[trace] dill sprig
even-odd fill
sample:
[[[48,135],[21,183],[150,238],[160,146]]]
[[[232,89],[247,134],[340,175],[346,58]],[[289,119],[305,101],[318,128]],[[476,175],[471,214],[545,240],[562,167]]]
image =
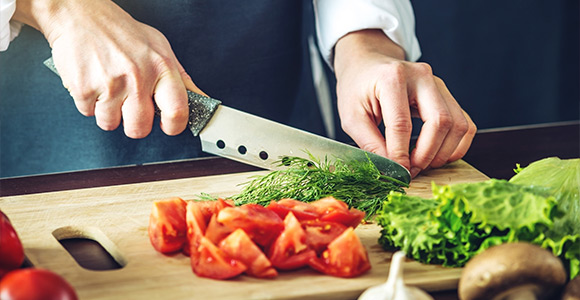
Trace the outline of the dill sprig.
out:
[[[240,205],[248,203],[256,203],[266,206],[273,200],[279,200],[285,198],[290,198],[306,202],[314,201],[327,196],[332,196],[343,201],[349,206],[365,212],[367,219],[374,215],[376,211],[380,210],[390,191],[396,191],[404,193],[403,187],[409,187],[406,183],[382,174],[370,160],[361,162],[355,160],[346,162],[338,159],[331,162],[325,158],[322,162],[311,155],[309,159],[294,157],[285,157],[278,161],[279,166],[285,166],[286,168],[274,171],[262,176],[255,176],[250,182],[246,183],[241,193],[232,197],[236,205]]]

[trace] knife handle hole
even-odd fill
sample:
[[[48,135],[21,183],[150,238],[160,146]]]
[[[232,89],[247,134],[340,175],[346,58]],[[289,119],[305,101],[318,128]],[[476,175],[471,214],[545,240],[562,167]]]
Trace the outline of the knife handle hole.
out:
[[[243,155],[247,153],[247,148],[244,146],[242,145],[238,147],[238,152]]]
[[[267,152],[266,151],[262,151],[259,153],[259,157],[263,160],[267,160],[268,158],[269,157]]]
[[[216,146],[220,149],[224,149],[225,147],[226,146],[224,141],[223,140],[219,140],[216,142]]]

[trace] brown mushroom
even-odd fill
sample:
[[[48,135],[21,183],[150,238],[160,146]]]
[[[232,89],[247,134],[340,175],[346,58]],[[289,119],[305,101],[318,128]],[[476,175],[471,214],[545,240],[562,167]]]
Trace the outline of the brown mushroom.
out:
[[[480,299],[491,300],[540,299],[555,299],[554,295],[558,293],[566,282],[567,276],[562,261],[549,251],[538,246],[522,242],[498,245],[490,248],[477,255],[468,262],[464,268],[460,278],[458,291],[460,300],[476,300]]]
[[[580,275],[578,275],[566,285],[564,292],[563,292],[561,300],[580,300]]]

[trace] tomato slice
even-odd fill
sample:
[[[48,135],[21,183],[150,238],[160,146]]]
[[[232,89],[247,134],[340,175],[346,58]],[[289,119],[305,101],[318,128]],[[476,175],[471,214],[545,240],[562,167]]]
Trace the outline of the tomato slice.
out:
[[[269,255],[268,256],[274,267],[281,270],[291,270],[300,268],[308,265],[309,260],[316,257],[315,251],[309,248],[306,243],[306,233],[297,219],[292,212],[289,212],[284,220],[284,229],[275,241],[269,251]]]
[[[247,204],[237,207],[227,207],[219,211],[217,218],[217,221],[233,230],[240,228],[244,230],[253,241],[257,244],[265,247],[269,246],[272,242],[280,233],[284,228],[283,220],[274,212],[258,204]]]
[[[340,277],[354,277],[362,274],[369,270],[371,267],[366,250],[355,233],[353,228],[349,227],[342,234],[329,244],[327,249],[322,253],[321,257],[317,257],[310,260],[309,265],[314,269],[325,274]]]
[[[306,236],[306,243],[308,247],[312,249],[319,255],[327,248],[328,244],[334,240],[348,228],[341,223],[325,221],[314,220],[301,221],[302,228],[305,230]]]
[[[287,198],[276,201],[271,201],[267,208],[273,211],[280,216],[281,219],[284,219],[289,212],[292,212],[298,220],[302,221],[305,220],[311,220],[316,219],[320,217],[320,215],[315,207],[310,204],[301,201]]]
[[[231,258],[206,238],[202,236],[198,240],[198,245],[194,248],[191,249],[191,263],[193,271],[199,276],[215,279],[227,279],[235,277],[244,272],[247,268],[244,264],[237,260]],[[192,258],[196,256],[196,260]]]
[[[206,201],[192,201],[200,207],[201,214],[203,215],[205,225],[210,222],[211,216],[218,213],[222,209],[226,207],[230,207],[234,206],[233,200],[225,200],[221,198],[216,200]]]
[[[156,250],[162,253],[170,253],[182,250],[187,241],[187,230],[185,216],[187,203],[182,199],[177,197],[152,202],[153,206],[150,216],[148,231],[150,242]]]
[[[359,210],[353,208],[349,209],[347,204],[331,196],[314,201],[310,203],[317,209],[319,214],[321,214],[320,220],[324,221],[328,221],[340,223],[348,227],[356,228],[361,222],[365,218],[365,213]]]
[[[213,214],[206,229],[205,236],[207,238],[216,245],[217,245],[233,231],[232,229],[217,221],[217,214]]]
[[[242,229],[237,229],[224,239],[223,239],[219,245],[221,250],[232,258],[244,263],[249,268],[245,271],[249,275],[260,278],[273,278],[278,275],[277,271],[273,268],[271,263],[262,251],[248,236]]]
[[[54,272],[42,269],[27,268],[13,271],[4,276],[0,284],[0,299],[13,300],[21,299],[34,300],[76,300],[78,297],[72,286],[63,278]]]

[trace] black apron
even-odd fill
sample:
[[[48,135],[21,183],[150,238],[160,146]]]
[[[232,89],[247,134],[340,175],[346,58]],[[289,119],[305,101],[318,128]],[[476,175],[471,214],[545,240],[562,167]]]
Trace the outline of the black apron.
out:
[[[304,103],[297,103],[297,99],[309,104],[307,111],[317,110],[312,86],[304,88],[311,80],[303,78],[310,70],[304,58],[306,35],[303,27],[304,5],[310,1],[276,1],[260,0],[244,1],[230,0],[130,1],[115,1],[136,19],[160,30],[168,39],[178,59],[197,85],[205,92],[229,106],[321,134],[322,123],[316,113],[291,113],[301,110]],[[7,51],[0,53],[0,177],[5,177],[88,169],[186,159],[203,156],[198,138],[194,138],[188,130],[175,137],[166,136],[160,129],[156,118],[152,133],[144,139],[135,140],[124,136],[122,125],[116,131],[108,132],[98,128],[93,117],[84,117],[76,110],[72,98],[63,87],[59,78],[44,67],[42,62],[50,56],[50,49],[42,34],[25,25],[19,37],[12,42]],[[302,115],[298,120],[292,115]],[[305,121],[304,115],[308,115],[310,119]]]

